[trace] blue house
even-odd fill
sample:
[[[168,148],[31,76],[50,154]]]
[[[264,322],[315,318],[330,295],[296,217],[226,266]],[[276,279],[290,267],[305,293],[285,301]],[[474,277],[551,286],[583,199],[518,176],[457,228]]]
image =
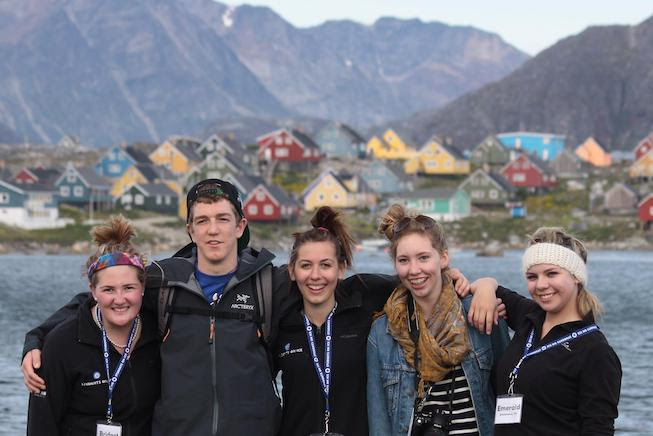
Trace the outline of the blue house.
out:
[[[79,206],[87,206],[95,210],[106,210],[112,207],[111,186],[109,181],[96,173],[94,169],[90,167],[75,167],[69,161],[63,173],[55,183],[55,187],[58,191],[59,202]]]
[[[134,165],[141,163],[152,163],[148,156],[144,153],[132,146],[125,146],[115,145],[102,155],[94,167],[96,172],[102,176],[111,179],[115,179],[121,177],[127,169]]]
[[[544,161],[553,161],[557,156],[565,147],[565,136],[561,135],[546,133],[524,132],[512,132],[495,135],[503,145],[509,149],[517,151],[525,151],[530,154],[536,154],[538,158]]]
[[[42,184],[14,184],[4,181],[0,181],[0,223],[28,229],[64,227],[67,221],[58,217],[58,202],[53,188]]]
[[[334,157],[349,158],[364,158],[366,154],[366,141],[361,135],[348,125],[337,122],[332,122],[321,129],[314,137],[315,141],[320,147],[323,154],[330,158]]]
[[[360,174],[365,183],[376,192],[381,195],[388,194],[393,194],[410,191],[414,189],[414,176],[405,174],[400,163],[390,161],[376,160],[369,161],[360,171]]]

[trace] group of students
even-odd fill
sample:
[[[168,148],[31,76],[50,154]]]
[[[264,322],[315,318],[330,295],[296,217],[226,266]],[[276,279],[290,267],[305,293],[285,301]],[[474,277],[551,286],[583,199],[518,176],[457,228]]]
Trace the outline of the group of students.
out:
[[[621,381],[620,361],[594,322],[602,308],[587,288],[586,251],[581,242],[560,229],[542,228],[534,233],[522,260],[531,300],[502,287],[490,277],[472,283],[451,265],[445,235],[437,221],[394,204],[383,216],[378,230],[388,239],[396,276],[368,273],[345,276],[353,261],[353,240],[340,212],[326,206],[317,210],[307,231],[295,233],[287,267],[271,267],[272,253],[249,248],[249,230],[236,187],[222,180],[210,179],[196,184],[187,195],[187,230],[193,242],[168,259],[147,265],[130,240],[134,233],[129,223],[119,216],[91,231],[98,248],[87,264],[90,293],[80,295],[26,335],[22,368],[30,396],[27,435],[258,435],[604,435],[613,434]],[[281,407],[275,379],[281,371]],[[515,333],[510,341],[503,317]]]

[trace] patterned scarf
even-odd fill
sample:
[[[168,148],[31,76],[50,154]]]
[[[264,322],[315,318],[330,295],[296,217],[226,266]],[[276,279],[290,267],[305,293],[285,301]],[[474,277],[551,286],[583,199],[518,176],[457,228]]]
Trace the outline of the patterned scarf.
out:
[[[428,318],[428,326],[418,304],[415,316],[419,313],[418,320],[419,331],[418,348],[420,358],[419,367],[420,377],[417,394],[421,399],[424,395],[424,382],[435,382],[443,379],[456,365],[460,363],[470,350],[466,324],[461,303],[450,282],[444,284],[432,314]],[[403,350],[406,362],[415,369],[414,356],[415,345],[408,332],[407,290],[403,285],[399,285],[393,292],[384,306],[384,311],[388,319],[388,329],[393,338],[397,341]],[[436,332],[434,336],[431,331]]]

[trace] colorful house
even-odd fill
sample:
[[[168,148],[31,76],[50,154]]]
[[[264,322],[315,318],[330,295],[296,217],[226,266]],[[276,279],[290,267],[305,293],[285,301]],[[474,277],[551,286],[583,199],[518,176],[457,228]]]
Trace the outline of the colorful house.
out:
[[[108,210],[112,205],[112,198],[110,194],[111,185],[109,181],[97,174],[93,168],[89,167],[81,167],[77,168],[69,161],[63,173],[54,184],[58,192],[59,203],[64,203],[78,206],[89,207],[90,210]]]
[[[440,221],[454,221],[469,216],[471,208],[471,202],[469,197],[465,191],[461,189],[430,188],[402,194],[395,198],[391,198],[390,202],[400,204],[409,209],[421,214],[429,216],[434,219]]]
[[[430,175],[454,175],[469,174],[470,170],[470,166],[469,161],[465,159],[459,151],[453,147],[444,145],[440,139],[434,136],[421,147],[415,156],[406,161],[404,165],[404,169],[407,174],[416,174],[418,173]]]
[[[475,165],[491,168],[500,168],[502,167],[511,160],[511,151],[507,148],[493,135],[488,135],[471,151],[470,162]]]
[[[13,178],[13,182],[19,184],[32,184],[51,185],[58,179],[62,172],[62,170],[58,168],[46,168],[41,166],[28,168],[28,167],[22,168]]]
[[[127,210],[133,209],[150,211],[165,214],[178,214],[179,195],[163,183],[150,183],[140,184],[138,183],[127,187],[115,199],[115,205]]]
[[[134,147],[122,145],[115,145],[105,152],[99,159],[95,166],[95,171],[103,177],[110,179],[116,179],[121,177],[128,168],[140,163],[151,163],[147,155]]]
[[[477,169],[460,184],[458,188],[464,190],[468,195],[472,204],[477,205],[503,205],[510,200],[513,194],[514,190],[504,177],[499,174],[485,171],[481,169]]]
[[[222,155],[227,155],[240,162],[241,162],[242,166],[248,168],[247,172],[253,172],[258,165],[256,154],[249,152],[245,146],[231,137],[227,136],[222,136],[217,134],[213,134],[204,141],[198,148],[196,152],[202,159],[206,159],[208,155],[215,153]]]
[[[414,189],[414,185],[415,177],[406,174],[403,169],[400,163],[386,160],[374,160],[367,161],[360,171],[360,175],[368,186],[378,194],[393,194],[401,192],[410,191]]]
[[[251,176],[240,174],[238,175],[230,175],[227,179],[235,185],[241,194],[243,209],[244,214],[248,221],[259,222],[296,221],[300,212],[300,208],[297,202],[293,199],[282,189],[276,185],[268,184],[259,176]]]
[[[259,144],[258,157],[259,161],[270,161],[284,162],[288,164],[294,164],[293,167],[299,166],[302,167],[308,164],[313,164],[317,162],[321,159],[321,153],[318,145],[308,136],[298,130],[290,130],[283,128],[258,137],[255,141]]]
[[[327,157],[331,158],[335,157],[352,159],[365,157],[365,153],[366,141],[361,135],[348,125],[338,122],[332,122],[321,129],[315,136],[315,141],[319,146],[323,154]]]
[[[525,132],[511,132],[496,135],[497,139],[506,147],[512,150],[524,152],[531,154],[536,154],[538,158],[544,161],[552,161],[565,147],[565,135],[560,135],[547,133]]]
[[[592,137],[588,137],[583,143],[576,148],[575,153],[579,158],[597,167],[609,167],[612,163],[612,156]]]
[[[565,178],[570,179],[586,177],[587,173],[583,169],[583,164],[576,154],[567,149],[563,149],[549,165],[558,178]]]
[[[376,205],[376,195],[366,183],[357,175],[336,175],[332,170],[326,170],[315,179],[302,193],[302,201],[305,210],[310,212],[322,206],[330,206],[336,208],[374,208]]]
[[[642,199],[638,205],[638,213],[639,219],[645,229],[650,229],[653,221],[653,192]]]
[[[633,151],[635,156],[635,160],[639,159],[653,149],[653,131],[648,136],[641,140],[636,146]]]
[[[170,185],[169,187],[179,194],[180,192],[180,187],[175,177],[170,170],[162,166],[157,166],[152,163],[137,163],[126,170],[121,177],[112,184],[111,194],[114,198],[122,193],[127,188],[135,184],[141,184],[164,183]]]
[[[522,187],[534,191],[542,190],[554,187],[556,183],[556,176],[547,164],[536,157],[532,155],[520,154],[501,169],[500,174],[514,187]]]
[[[637,192],[631,187],[626,184],[618,182],[609,189],[605,194],[603,207],[604,211],[613,214],[624,214],[633,213],[637,210],[638,196]]]
[[[52,187],[33,183],[15,184],[5,181],[0,181],[0,222],[7,225],[28,229],[47,228],[57,228],[64,227],[69,221],[59,218],[58,203],[56,194]]]
[[[194,138],[178,136],[174,136],[169,138],[160,145],[149,155],[149,159],[157,165],[164,166],[170,170],[174,175],[184,175],[194,166],[201,162],[202,158],[197,154],[197,150],[200,146],[201,142]]]
[[[412,139],[410,135],[397,129],[389,128],[382,133],[374,136],[367,142],[366,149],[366,153],[377,159],[397,160],[407,160],[415,156],[417,152],[417,147]]]
[[[633,179],[645,180],[649,180],[653,178],[653,149],[649,149],[647,153],[642,155],[634,162],[631,165],[628,172],[630,178]]]

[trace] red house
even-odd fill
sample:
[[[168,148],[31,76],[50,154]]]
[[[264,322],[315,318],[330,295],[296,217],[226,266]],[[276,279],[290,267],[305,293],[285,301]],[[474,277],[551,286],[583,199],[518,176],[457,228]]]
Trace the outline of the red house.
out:
[[[543,189],[547,189],[555,186],[556,182],[556,176],[549,166],[544,162],[532,155],[520,154],[501,169],[500,173],[513,187],[523,187],[533,191]]]
[[[53,184],[56,179],[61,175],[62,171],[54,168],[45,168],[41,166],[30,168],[24,166],[14,177],[14,182],[21,184],[39,184],[48,185]]]
[[[243,211],[248,221],[258,222],[295,221],[298,217],[300,211],[299,206],[285,191],[274,185],[266,184],[261,177],[245,175],[229,176],[230,181],[237,187],[239,191],[246,194],[242,196]]]
[[[318,162],[321,157],[319,146],[309,137],[303,133],[296,130],[289,130],[284,128],[268,133],[257,138],[257,142],[259,146],[258,156],[260,161],[277,161],[297,163],[302,162]]]
[[[653,220],[653,193],[652,193],[645,196],[638,206],[638,213],[639,219],[645,229],[649,229]]]
[[[653,149],[653,131],[648,136],[640,141],[637,145],[634,150],[635,160],[638,160],[650,150]]]

